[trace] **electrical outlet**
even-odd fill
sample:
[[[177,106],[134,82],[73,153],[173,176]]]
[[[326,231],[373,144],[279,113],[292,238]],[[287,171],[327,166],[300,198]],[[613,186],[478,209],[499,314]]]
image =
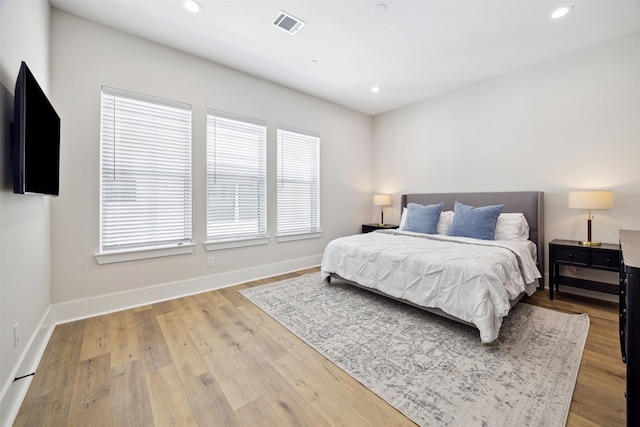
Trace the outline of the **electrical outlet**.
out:
[[[207,260],[207,266],[210,267],[214,267],[214,258],[213,256],[209,256]]]
[[[19,343],[20,339],[20,326],[19,322],[16,322],[14,326],[14,347],[17,347]]]

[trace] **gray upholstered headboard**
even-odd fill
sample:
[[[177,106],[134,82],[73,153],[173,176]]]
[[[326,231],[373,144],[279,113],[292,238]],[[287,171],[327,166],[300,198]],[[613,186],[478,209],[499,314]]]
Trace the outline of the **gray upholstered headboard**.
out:
[[[465,204],[477,206],[504,204],[503,212],[518,213],[524,214],[530,227],[530,239],[537,245],[538,265],[540,272],[544,276],[545,272],[544,265],[544,254],[545,250],[544,235],[544,192],[522,191],[520,192],[492,192],[470,193],[434,193],[408,194],[402,195],[401,204],[401,210],[410,202],[426,205],[444,202],[444,210],[453,210],[456,199]]]

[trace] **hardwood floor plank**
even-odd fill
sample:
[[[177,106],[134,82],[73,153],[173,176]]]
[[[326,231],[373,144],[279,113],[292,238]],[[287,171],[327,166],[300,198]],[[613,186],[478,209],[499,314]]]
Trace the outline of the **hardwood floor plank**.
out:
[[[231,407],[235,410],[258,398],[259,395],[255,387],[255,380],[247,374],[245,368],[240,361],[239,357],[242,353],[239,343],[233,340],[228,333],[228,327],[232,324],[230,320],[225,318],[221,307],[209,305],[205,307],[201,305],[199,309],[191,312],[190,317],[195,320],[191,324],[189,332],[216,382],[226,397]]]
[[[272,361],[283,356],[288,353],[284,348],[270,338],[267,333],[263,330],[241,311],[236,308],[226,307],[221,307],[225,317],[232,321],[225,326],[230,339],[234,341],[243,355],[256,353],[261,360],[266,361]]]
[[[199,300],[199,304],[203,304],[207,305],[210,304],[219,307],[227,305],[232,305],[232,303],[225,297],[221,291],[210,291],[212,292],[207,292],[199,294],[201,297]]]
[[[602,427],[617,427],[626,425],[626,404],[621,404],[620,398],[612,394],[603,392],[598,386],[593,387],[580,384],[576,386],[573,397],[571,408],[571,412],[593,422]]]
[[[155,311],[152,309],[148,310],[140,311],[134,313],[136,319],[137,329],[137,339],[140,345],[140,350],[144,368],[146,372],[152,371],[168,365],[172,363],[172,359],[156,317]]]
[[[119,364],[111,368],[111,387],[110,398],[111,420],[115,426],[147,426],[153,424],[153,417],[145,378],[143,365],[141,360],[137,359],[125,364]]]
[[[180,380],[179,373],[173,365],[168,365],[145,374],[146,382],[153,415],[153,425],[158,426],[197,426],[196,420],[193,414],[185,391]]]
[[[175,299],[158,302],[153,304],[153,310],[156,316],[159,316],[167,313],[179,311],[181,309],[183,298],[178,298],[180,299]]]
[[[82,342],[82,346],[80,358],[81,360],[93,358],[102,355],[111,353],[110,342],[110,336],[111,324],[110,320],[113,315],[103,315],[87,319],[86,322],[85,333]]]
[[[218,343],[218,328],[209,322],[209,312],[205,309],[191,309],[188,316],[193,320],[187,330],[198,350],[200,354],[204,357],[211,354],[216,351],[216,347]]]
[[[112,425],[110,417],[109,395],[110,391],[110,354],[103,354],[92,358],[80,360],[77,366],[77,372],[73,388],[68,419],[68,425],[73,426],[85,426],[89,425],[100,426],[108,426]]]
[[[230,355],[227,357],[224,351],[219,351],[204,357],[214,378],[219,385],[231,407],[236,410],[260,397],[260,393],[255,384],[261,379],[254,377],[246,371],[238,359]],[[224,350],[226,344],[221,341],[220,348]]]
[[[236,287],[229,288],[225,288],[215,291],[226,300],[229,301],[230,305],[236,306],[244,304],[249,301],[240,294],[239,294],[238,290],[242,289],[243,284]]]
[[[239,426],[270,426],[287,427],[287,424],[276,419],[274,415],[269,412],[270,406],[265,403],[266,398],[263,397],[259,397],[249,402],[245,405],[235,410],[235,412],[239,420]]]
[[[600,427],[600,425],[592,421],[586,419],[581,416],[574,413],[570,413],[567,420],[567,425],[570,425],[574,427]]]
[[[182,311],[179,311],[166,313],[157,317],[164,338],[172,357],[173,363],[180,375],[182,381],[192,377],[201,375],[208,371],[208,367],[187,330],[188,326],[183,320]]]
[[[579,384],[588,386],[598,391],[599,394],[606,395],[614,395],[626,386],[626,378],[622,378],[614,375],[605,375],[605,373],[597,369],[587,369],[582,370],[581,374]]]
[[[625,381],[626,377],[626,365],[622,362],[620,357],[615,356],[608,354],[603,355],[596,349],[585,349],[581,366],[591,369],[596,369],[602,372],[602,375],[612,375]]]
[[[112,367],[127,364],[140,359],[141,354],[137,331],[136,318],[132,309],[112,314],[110,337],[111,335],[111,361]]]
[[[237,415],[227,400],[225,394],[217,383],[211,372],[207,372],[197,377],[190,378],[183,384],[195,418],[197,422],[200,426],[235,426],[240,425],[240,421]]]

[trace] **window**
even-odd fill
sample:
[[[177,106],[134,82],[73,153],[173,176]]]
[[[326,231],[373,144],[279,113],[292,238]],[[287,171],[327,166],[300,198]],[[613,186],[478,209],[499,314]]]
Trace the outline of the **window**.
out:
[[[291,129],[279,126],[277,132],[277,234],[281,236],[301,234],[316,233],[320,231],[319,212],[319,135]]]
[[[100,221],[101,252],[128,249],[140,250],[161,247],[182,245],[191,242],[191,105],[163,100],[103,87],[101,114],[101,213]]]
[[[209,110],[207,114],[207,240],[211,242],[248,239],[265,237],[267,230],[266,169],[266,123],[261,121]]]

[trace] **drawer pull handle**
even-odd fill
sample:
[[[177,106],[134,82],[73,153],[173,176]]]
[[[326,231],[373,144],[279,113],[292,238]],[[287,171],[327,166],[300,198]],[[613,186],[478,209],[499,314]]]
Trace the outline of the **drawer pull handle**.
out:
[[[568,255],[570,259],[571,258],[573,257],[573,254],[570,254]]]
[[[612,259],[608,258],[607,257],[606,262],[611,262],[611,260]]]

